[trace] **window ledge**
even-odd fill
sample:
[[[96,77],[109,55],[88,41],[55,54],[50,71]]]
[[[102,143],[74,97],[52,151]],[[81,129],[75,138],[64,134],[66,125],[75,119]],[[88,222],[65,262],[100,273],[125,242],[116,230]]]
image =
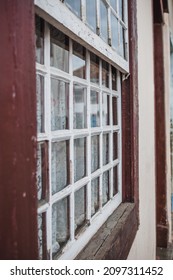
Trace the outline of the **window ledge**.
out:
[[[99,230],[93,237],[85,247],[78,255],[75,260],[104,260],[108,259],[112,260],[121,259],[126,259],[128,255],[136,234],[138,227],[138,216],[135,204],[133,203],[122,203],[113,213],[107,220]]]

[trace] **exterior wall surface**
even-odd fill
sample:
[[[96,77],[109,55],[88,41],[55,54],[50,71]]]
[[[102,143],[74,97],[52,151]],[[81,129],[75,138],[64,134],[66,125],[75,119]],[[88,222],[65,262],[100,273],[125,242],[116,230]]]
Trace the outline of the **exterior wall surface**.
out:
[[[154,133],[155,135],[154,124],[154,76],[153,53],[153,27],[152,4],[152,0],[139,0],[137,3],[138,38],[138,65],[139,109],[139,213],[140,225],[136,237],[129,254],[128,259],[155,259],[156,243],[156,238],[155,193],[155,140]]]

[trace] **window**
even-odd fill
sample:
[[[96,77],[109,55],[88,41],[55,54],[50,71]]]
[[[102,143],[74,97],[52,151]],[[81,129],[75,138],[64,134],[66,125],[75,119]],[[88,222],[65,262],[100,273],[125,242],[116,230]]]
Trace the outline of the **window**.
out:
[[[121,101],[120,72],[111,64],[86,48],[78,42],[73,40],[61,31],[36,15],[36,41],[38,41],[38,34],[41,34],[41,44],[36,44],[36,54],[44,54],[42,59],[37,59],[36,67],[37,71],[37,117],[38,137],[37,170],[38,199],[39,251],[40,258],[65,258],[70,251],[73,256],[78,244],[82,238],[85,246],[85,236],[90,237],[98,230],[97,221],[104,221],[109,215],[110,209],[114,210],[121,202],[121,116]]]
[[[126,13],[127,7],[127,0],[91,0],[83,1],[79,0],[77,1],[73,1],[65,0],[67,7],[85,23],[91,30],[97,34],[108,44],[114,49],[114,51],[126,60],[127,60],[127,17]]]

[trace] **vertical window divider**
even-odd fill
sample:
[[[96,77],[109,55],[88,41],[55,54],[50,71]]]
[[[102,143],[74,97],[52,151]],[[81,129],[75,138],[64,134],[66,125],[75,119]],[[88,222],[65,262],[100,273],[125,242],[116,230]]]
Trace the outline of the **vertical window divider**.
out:
[[[51,85],[50,80],[51,76],[50,69],[50,37],[49,24],[45,22],[44,47],[44,60],[47,71],[46,79],[45,94],[45,98],[47,106],[46,105],[47,109],[45,112],[46,116],[45,125],[45,131],[48,136],[48,149],[49,153],[48,158],[49,164],[48,162],[49,167],[49,170],[51,170]],[[51,244],[52,234],[52,222],[51,224],[52,216],[52,209],[51,198],[52,194],[51,181],[51,172],[49,172],[49,206],[46,214],[47,220],[46,218],[47,228],[47,250],[50,254],[50,258],[52,258],[52,248]]]
[[[110,100],[110,122],[111,130],[109,142],[110,142],[110,149],[108,150],[112,151],[110,153],[110,163],[112,166],[113,160],[113,120],[112,122],[113,118],[113,114],[112,101],[112,70],[111,72],[112,68],[110,64],[109,65],[109,88],[111,89]],[[113,168],[111,168],[110,173],[110,198],[114,197],[113,196]]]
[[[84,23],[86,22],[86,0],[81,0],[81,18]]]
[[[100,178],[99,193],[100,207],[101,213],[102,211],[102,186],[103,178],[102,180],[103,174],[103,116],[103,111],[102,113],[103,107],[102,103],[103,101],[102,81],[102,61],[103,60],[99,59],[99,88],[100,88],[99,92],[100,98],[99,97],[100,105],[100,125],[101,129],[100,138],[100,165],[101,173]]]

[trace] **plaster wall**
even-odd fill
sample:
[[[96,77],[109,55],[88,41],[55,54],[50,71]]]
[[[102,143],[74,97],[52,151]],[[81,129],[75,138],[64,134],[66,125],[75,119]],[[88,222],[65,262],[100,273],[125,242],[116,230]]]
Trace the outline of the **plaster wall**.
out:
[[[129,254],[128,259],[155,259],[156,245],[156,232],[155,199],[156,201],[155,192],[155,159],[154,114],[154,75],[153,52],[153,27],[152,4],[152,0],[138,0],[137,5],[138,38],[138,76],[139,98],[139,210],[140,222],[139,229]]]

